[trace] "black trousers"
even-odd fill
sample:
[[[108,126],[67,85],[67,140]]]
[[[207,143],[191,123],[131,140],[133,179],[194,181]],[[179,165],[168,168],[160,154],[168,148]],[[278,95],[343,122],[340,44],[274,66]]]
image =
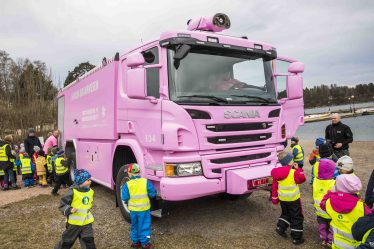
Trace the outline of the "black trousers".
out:
[[[66,230],[62,233],[62,238],[59,242],[55,247],[55,249],[71,249],[75,242],[79,237],[80,244],[82,249],[96,249],[96,246],[94,242],[94,236],[93,232],[92,223],[84,226],[80,226],[72,225],[67,223],[66,226]]]
[[[299,198],[298,200],[290,202],[282,201],[280,201],[280,203],[282,211],[281,215],[278,220],[277,226],[284,231],[286,231],[288,227],[290,227],[291,233],[291,237],[294,239],[301,239],[303,235],[303,224],[304,218],[302,210],[301,201]]]
[[[55,175],[55,185],[53,191],[52,189],[52,193],[57,193],[60,188],[62,184],[67,184],[65,185],[71,186],[72,184],[72,182],[70,178],[70,174],[68,173],[61,175]]]

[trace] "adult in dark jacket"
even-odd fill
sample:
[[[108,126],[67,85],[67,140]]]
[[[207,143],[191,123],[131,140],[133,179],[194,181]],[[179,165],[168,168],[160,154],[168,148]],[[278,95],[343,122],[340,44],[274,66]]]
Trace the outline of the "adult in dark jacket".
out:
[[[15,157],[12,153],[11,143],[13,142],[13,139],[11,135],[6,135],[8,136],[5,136],[4,140],[0,140],[0,170],[4,170],[4,186],[3,190],[8,190],[9,188],[9,178],[10,180],[11,188],[13,189],[17,189],[17,187],[15,181],[15,177],[13,171],[14,164],[9,160],[11,159],[15,159]]]
[[[374,198],[374,170],[373,170],[370,177],[367,188],[365,198],[365,203],[371,208],[373,208]]]
[[[24,141],[24,146],[26,151],[30,156],[31,157],[34,153],[35,152],[33,147],[36,146],[37,146],[40,148],[42,148],[41,142],[40,142],[39,138],[35,136],[35,130],[32,128],[31,127],[28,131],[28,136]],[[44,152],[41,150],[39,154],[42,155],[44,155]]]
[[[332,123],[326,127],[325,133],[325,137],[326,141],[332,145],[334,150],[334,154],[339,158],[345,155],[349,156],[349,143],[353,143],[353,134],[349,126],[346,125],[341,122],[341,118],[339,114],[338,113],[334,113],[331,118],[332,119]]]
[[[352,234],[355,240],[360,241],[361,241],[361,245],[355,248],[360,249],[374,249],[374,213],[372,213],[372,214],[359,218],[352,227]]]

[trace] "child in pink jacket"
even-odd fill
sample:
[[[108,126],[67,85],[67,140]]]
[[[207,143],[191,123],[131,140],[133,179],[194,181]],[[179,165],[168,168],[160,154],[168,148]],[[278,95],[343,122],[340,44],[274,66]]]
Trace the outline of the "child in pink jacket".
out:
[[[344,174],[338,176],[336,179],[335,190],[328,192],[323,198],[321,202],[321,209],[327,213],[331,218],[331,222],[330,224],[333,230],[333,241],[332,248],[355,248],[360,244],[353,237],[351,230],[354,223],[360,218],[371,213],[371,210],[367,207],[356,193],[360,192],[362,189],[362,185],[360,179],[353,174]]]

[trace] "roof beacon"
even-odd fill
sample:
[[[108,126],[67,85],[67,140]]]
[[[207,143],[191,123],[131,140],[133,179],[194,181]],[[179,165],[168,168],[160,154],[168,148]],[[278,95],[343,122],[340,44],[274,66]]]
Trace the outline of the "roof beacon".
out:
[[[221,13],[217,13],[212,17],[202,17],[195,19],[190,19],[187,23],[188,27],[186,28],[191,31],[200,30],[216,32],[219,32],[226,29],[229,29],[231,25],[229,17],[225,14]]]

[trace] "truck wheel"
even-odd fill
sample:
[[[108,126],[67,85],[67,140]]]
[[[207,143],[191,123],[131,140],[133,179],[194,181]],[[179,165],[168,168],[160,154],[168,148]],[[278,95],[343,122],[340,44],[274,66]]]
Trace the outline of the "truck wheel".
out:
[[[222,199],[235,201],[236,200],[247,199],[252,193],[253,192],[249,193],[248,193],[240,195],[236,195],[232,194],[224,193],[219,194],[219,197]]]
[[[69,157],[70,161],[70,176],[72,181],[74,181],[75,177],[74,179],[74,171],[76,168],[76,156],[75,152],[72,152]]]
[[[121,193],[122,187],[126,182],[130,180],[130,179],[127,173],[127,165],[123,165],[119,170],[117,174],[116,181],[116,196],[118,205],[120,209],[120,211],[125,220],[130,223],[130,212],[128,208],[127,203],[121,200]]]

